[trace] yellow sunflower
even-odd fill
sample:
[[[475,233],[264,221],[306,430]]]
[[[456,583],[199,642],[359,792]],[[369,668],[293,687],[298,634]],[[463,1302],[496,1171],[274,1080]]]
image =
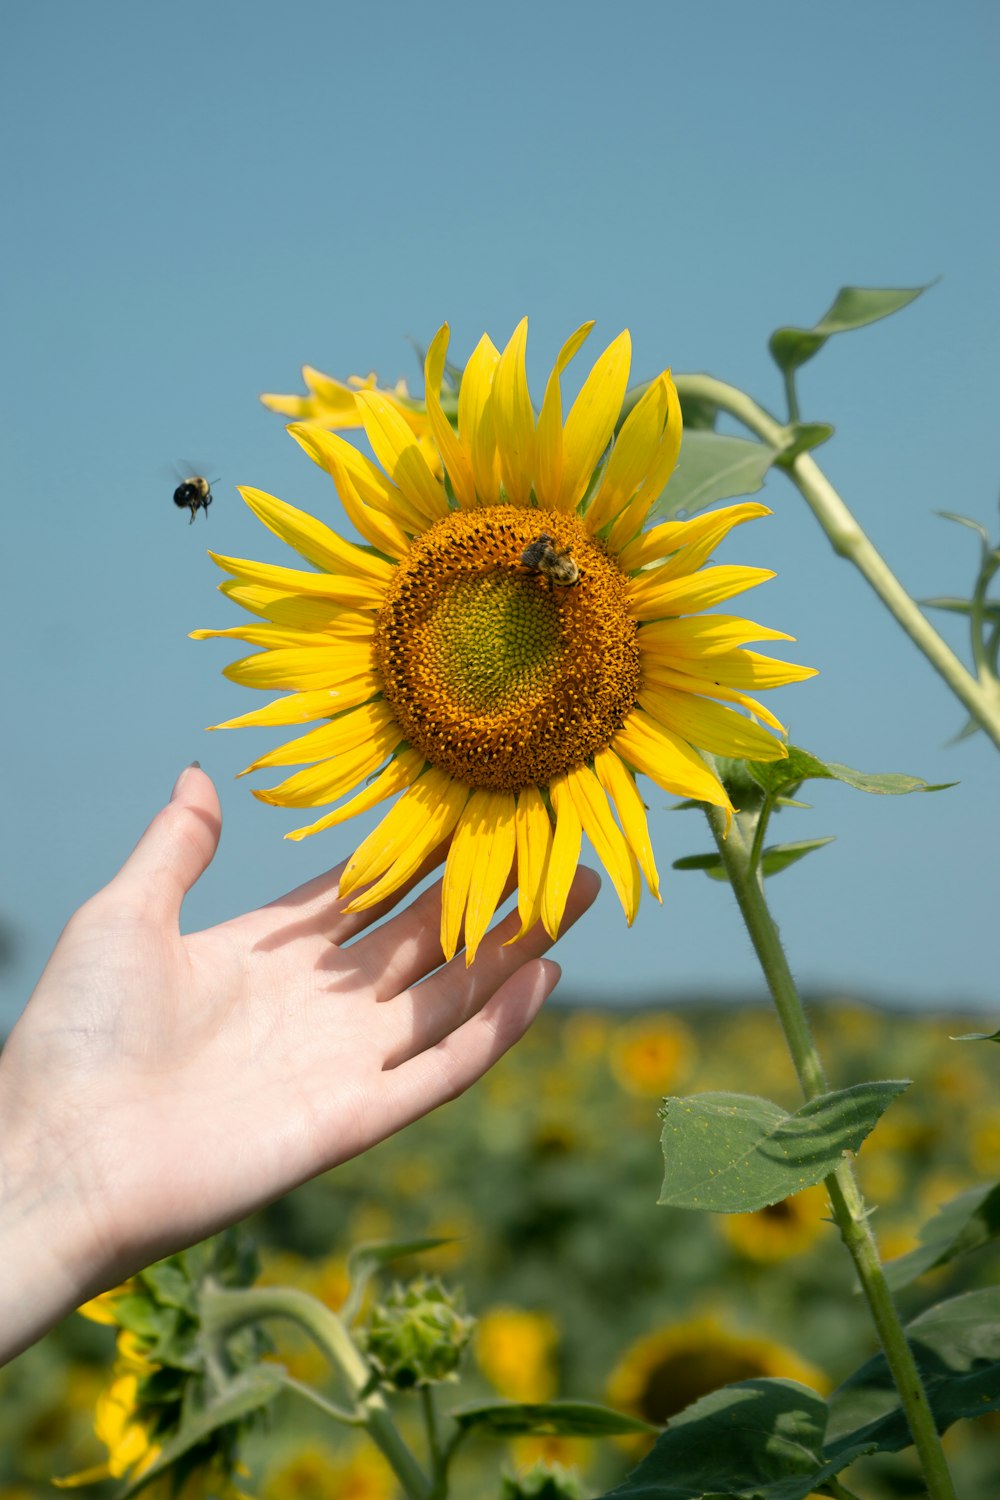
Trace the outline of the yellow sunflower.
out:
[[[586,831],[632,922],[639,903],[640,872],[660,899],[638,772],[669,793],[731,809],[725,789],[694,747],[725,756],[777,760],[785,747],[739,707],[779,731],[782,725],[748,693],[809,677],[812,671],[744,649],[747,642],[792,638],[735,616],[700,614],[774,575],[762,568],[705,565],[732,527],[769,512],[754,502],[643,529],[678,460],[682,415],[669,371],[651,382],[615,434],[629,375],[630,339],[625,331],[600,356],[563,422],[560,380],[593,325],[585,324],[562,347],[536,418],[525,373],[526,319],[501,353],[485,335],[464,368],[453,428],[440,399],[449,328],[438,331],[426,358],[426,415],[444,470],[438,478],[396,402],[364,385],[354,395],[377,464],[341,437],[310,422],[289,429],[310,456],[331,475],[350,521],[368,545],[352,545],[316,519],[254,488],[240,491],[255,515],[312,566],[301,570],[211,554],[229,576],[221,590],[259,619],[246,627],[193,632],[196,639],[224,635],[262,649],[226,669],[231,681],[288,695],[217,727],[317,725],[246,768],[305,766],[256,797],[273,805],[309,809],[348,799],[290,837],[303,838],[402,794],[349,861],[339,886],[354,911],[375,904],[404,885],[447,840],[440,942],[449,959],[463,939],[470,964],[501,899],[516,859],[521,936],[539,921],[556,937]]]
[[[376,372],[370,372],[367,377],[349,376],[346,384],[309,366],[304,366],[301,373],[308,392],[304,395],[265,393],[259,399],[269,410],[334,431],[362,428],[363,412],[356,395],[359,390],[376,390],[389,401],[412,430],[433,470],[440,476],[442,469],[425,408],[411,397],[405,379],[400,379],[392,389],[379,388]]]

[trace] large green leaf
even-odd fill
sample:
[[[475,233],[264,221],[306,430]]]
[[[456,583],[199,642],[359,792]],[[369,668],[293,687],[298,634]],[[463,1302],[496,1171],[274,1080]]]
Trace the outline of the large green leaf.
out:
[[[961,1418],[973,1417],[1000,1408],[1000,1288],[990,1286],[935,1305],[907,1325],[905,1332],[921,1373],[938,1428],[942,1431]],[[867,1362],[832,1395],[827,1453],[832,1457],[870,1443],[885,1451],[897,1451],[912,1442],[884,1356],[880,1355]]]
[[[777,456],[776,450],[759,442],[704,430],[696,430],[685,434],[677,468],[661,497],[653,507],[651,514],[655,518],[674,517],[680,512],[690,516],[720,500],[751,494],[759,490],[769,469]]]
[[[966,1191],[946,1204],[921,1228],[919,1236],[921,1243],[917,1248],[887,1263],[885,1269],[891,1289],[898,1290],[930,1270],[977,1249],[1000,1236],[1000,1183],[991,1187],[979,1187]]]
[[[722,1212],[749,1212],[768,1206],[820,1181],[838,1166],[845,1151],[857,1151],[891,1101],[909,1085],[907,1080],[862,1083],[812,1099],[791,1114],[767,1099],[732,1093],[710,1093],[664,1100],[661,1140],[665,1170],[659,1205]]]
[[[830,308],[812,329],[790,326],[780,328],[770,337],[769,348],[773,358],[783,372],[794,371],[814,356],[831,336],[863,327],[880,320],[902,309],[918,297],[928,287],[906,288],[871,288],[848,286],[840,289]]]
[[[788,1380],[754,1379],[725,1387],[708,1395],[672,1419],[651,1452],[621,1484],[601,1500],[802,1500],[859,1454],[863,1449],[828,1459],[822,1451],[828,1409],[821,1396],[806,1387]]]
[[[518,1434],[596,1436],[643,1432],[654,1432],[659,1429],[643,1421],[596,1403],[580,1401],[556,1401],[541,1403],[523,1403],[507,1401],[489,1401],[453,1409],[448,1413],[460,1426],[503,1437]]]

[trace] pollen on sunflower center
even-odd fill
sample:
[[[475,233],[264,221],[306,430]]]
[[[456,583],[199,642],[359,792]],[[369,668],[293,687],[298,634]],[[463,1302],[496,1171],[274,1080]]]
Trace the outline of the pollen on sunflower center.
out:
[[[476,511],[460,511],[436,523],[416,541],[393,577],[375,632],[375,661],[388,700],[410,744],[422,750],[429,761],[470,786],[512,791],[552,778],[585,761],[607,745],[634,706],[639,684],[639,658],[635,624],[627,610],[624,573],[573,515],[499,505]],[[558,552],[569,551],[580,573],[572,587],[550,583],[544,573],[522,564],[522,553],[545,534]]]

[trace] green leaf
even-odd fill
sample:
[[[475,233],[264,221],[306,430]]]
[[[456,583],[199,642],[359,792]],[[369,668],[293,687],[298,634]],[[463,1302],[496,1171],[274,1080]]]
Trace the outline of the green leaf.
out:
[[[859,1454],[829,1460],[822,1451],[828,1408],[819,1394],[790,1380],[755,1379],[728,1386],[705,1396],[673,1419],[652,1450],[622,1483],[601,1500],[803,1500]]]
[[[967,616],[971,616],[973,605],[972,600],[951,596],[924,599],[919,601],[922,607],[934,608]],[[983,619],[990,624],[1000,623],[1000,601],[984,600],[981,605]]]
[[[927,287],[908,288],[869,288],[850,286],[841,288],[830,308],[812,329],[788,326],[777,329],[769,341],[769,351],[782,372],[794,371],[813,357],[831,336],[863,327],[880,320],[900,310],[916,299]]]
[[[659,1205],[722,1212],[750,1212],[768,1206],[821,1181],[839,1164],[845,1152],[857,1150],[892,1100],[908,1086],[908,1079],[864,1083],[817,1097],[791,1113],[763,1098],[732,1093],[705,1093],[686,1099],[670,1097],[663,1102],[661,1144],[666,1163]]]
[[[790,437],[788,445],[784,447],[774,463],[783,468],[790,468],[796,458],[802,453],[813,450],[830,439],[835,434],[835,428],[829,423],[796,423],[789,424],[788,430]]]
[[[482,1402],[454,1409],[448,1413],[463,1429],[474,1428],[498,1437],[520,1434],[594,1436],[642,1432],[654,1432],[660,1430],[645,1422],[596,1403],[569,1400],[540,1403],[524,1403],[505,1401]]]
[[[428,1238],[409,1241],[390,1241],[362,1243],[353,1248],[347,1257],[347,1270],[351,1289],[338,1314],[346,1326],[351,1323],[358,1312],[366,1288],[373,1275],[384,1266],[395,1260],[413,1256],[451,1242],[446,1238]]]
[[[885,1264],[885,1271],[891,1289],[898,1290],[927,1272],[975,1250],[1000,1236],[1000,1184],[989,1187],[979,1187],[964,1192],[943,1206],[919,1231],[920,1247]]]
[[[189,1414],[179,1431],[164,1444],[155,1461],[136,1479],[119,1492],[118,1500],[128,1500],[173,1466],[193,1449],[207,1442],[218,1429],[240,1420],[269,1404],[285,1386],[285,1372],[278,1366],[258,1365],[252,1369],[241,1372],[226,1388],[219,1398],[207,1406]]]
[[[759,442],[702,430],[696,430],[685,435],[677,468],[662,496],[653,507],[651,514],[655,518],[673,517],[681,512],[689,516],[720,500],[754,493],[761,488],[768,470],[776,458],[776,450]]]
[[[976,1032],[958,1035],[950,1038],[952,1040],[965,1042],[966,1041],[991,1041],[1000,1043],[1000,1030],[993,1033]]]
[[[940,1432],[961,1418],[977,1416],[1000,1408],[1000,1288],[992,1287],[974,1291],[935,1305],[908,1324],[905,1332],[924,1380],[930,1405]],[[872,1444],[885,1451],[899,1451],[912,1441],[884,1356],[878,1355],[859,1369],[830,1398],[830,1431],[827,1452],[832,1458],[860,1444]]]
[[[915,792],[927,792],[945,789],[957,783],[930,784],[919,778],[898,773],[863,773],[838,763],[827,763],[804,749],[789,745],[787,757],[779,761],[758,762],[747,761],[747,769],[760,786],[773,794],[779,794],[798,787],[803,781],[813,779],[834,779],[863,792],[879,795],[899,795]]]
[[[158,1303],[180,1309],[194,1316],[196,1299],[192,1284],[175,1259],[167,1259],[154,1264],[141,1272],[138,1279],[152,1290]]]
[[[788,868],[809,853],[834,841],[832,836],[793,842],[765,847],[761,856],[761,870],[765,877],[777,874]],[[684,857],[673,862],[673,868],[680,870],[701,870],[714,880],[725,882],[728,878],[723,861],[717,852]]]

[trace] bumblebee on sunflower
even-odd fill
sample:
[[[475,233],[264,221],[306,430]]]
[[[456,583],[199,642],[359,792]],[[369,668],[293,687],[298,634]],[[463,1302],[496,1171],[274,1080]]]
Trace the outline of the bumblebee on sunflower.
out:
[[[352,407],[328,419],[316,397],[267,399],[306,419],[288,428],[310,457],[331,475],[348,518],[367,545],[349,543],[318,520],[255,488],[240,491],[258,518],[311,565],[306,571],[211,554],[229,577],[221,590],[258,620],[232,629],[195,631],[195,638],[231,637],[260,649],[225,670],[231,681],[284,695],[219,727],[317,725],[254,761],[247,771],[302,766],[257,798],[294,809],[338,805],[288,838],[311,836],[395,796],[394,805],[350,858],[339,886],[354,911],[398,891],[446,841],[440,944],[449,959],[463,942],[471,964],[516,864],[520,937],[539,921],[556,937],[586,831],[631,923],[639,905],[641,875],[657,900],[659,885],[637,773],[667,792],[732,811],[726,789],[698,752],[767,761],[785,756],[778,719],[749,694],[811,676],[813,671],[746,649],[747,643],[793,638],[735,615],[702,613],[773,576],[767,569],[708,563],[731,528],[769,512],[756,502],[734,505],[687,520],[647,525],[678,460],[683,420],[669,370],[652,380],[616,432],[628,382],[632,344],[626,330],[600,355],[564,419],[560,379],[594,326],[587,322],[562,346],[536,417],[526,378],[526,318],[502,352],[484,335],[464,367],[450,419],[441,396],[450,330],[443,325],[426,352],[424,412],[368,382],[349,391]],[[375,463],[331,428],[359,419],[376,457]]]

